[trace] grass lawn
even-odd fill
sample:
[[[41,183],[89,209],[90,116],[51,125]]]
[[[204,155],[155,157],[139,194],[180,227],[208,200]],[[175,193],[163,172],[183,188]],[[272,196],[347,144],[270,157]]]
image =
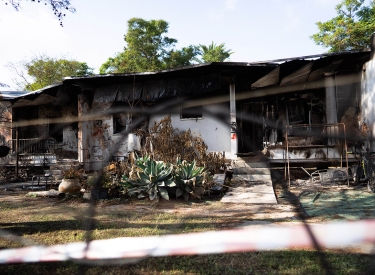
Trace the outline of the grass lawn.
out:
[[[86,265],[75,262],[24,264],[12,264],[0,265],[0,274],[148,274],[325,274],[316,251],[304,250],[298,251],[276,251],[189,256],[166,257],[142,259],[134,263],[130,263],[123,260],[113,263],[108,262]],[[199,232],[232,228],[244,220],[252,219],[245,213],[230,215],[212,215],[210,210],[226,207],[218,202],[212,201],[197,203],[173,202],[162,206],[141,201],[131,202],[114,200],[105,202],[97,202],[95,209],[95,219],[92,239],[103,239],[121,237],[157,235],[192,232]],[[54,198],[46,198],[24,197],[24,193],[12,197],[0,195],[0,228],[9,231],[30,241],[36,243],[48,245],[84,241],[89,204],[81,199],[72,199],[60,201]],[[332,268],[333,274],[365,274],[373,260],[370,256],[348,251],[325,251],[325,259]],[[0,239],[0,248],[23,247],[25,244],[4,239]]]

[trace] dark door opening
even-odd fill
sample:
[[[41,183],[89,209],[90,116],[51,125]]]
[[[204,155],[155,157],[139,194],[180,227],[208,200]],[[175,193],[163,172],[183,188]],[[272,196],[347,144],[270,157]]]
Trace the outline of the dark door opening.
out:
[[[63,132],[64,124],[62,123],[53,123],[49,124],[49,136],[54,138],[56,141],[57,142],[63,142]]]
[[[255,103],[250,103],[241,105],[240,127],[239,148],[239,153],[255,152],[263,149],[263,105],[260,101]]]

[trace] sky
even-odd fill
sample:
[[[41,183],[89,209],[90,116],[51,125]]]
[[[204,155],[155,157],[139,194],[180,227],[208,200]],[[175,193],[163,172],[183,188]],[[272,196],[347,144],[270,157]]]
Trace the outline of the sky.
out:
[[[67,12],[63,21],[64,27],[60,26],[49,6],[28,0],[20,0],[21,8],[18,12],[0,0],[0,83],[7,83],[11,88],[0,88],[4,90],[17,90],[13,80],[16,76],[5,66],[10,62],[16,64],[24,60],[29,60],[34,56],[43,54],[52,57],[59,58],[63,57],[87,63],[97,73],[100,66],[109,58],[122,51],[125,45],[123,37],[127,30],[127,21],[134,16],[148,20],[153,19],[163,19],[170,23],[167,36],[178,40],[177,48],[198,44],[209,45],[213,40],[216,44],[225,43],[227,49],[231,49],[233,53],[229,60],[235,62],[252,62],[325,53],[328,50],[315,44],[310,36],[319,31],[315,22],[328,20],[336,16],[335,6],[342,0],[71,0],[71,4],[76,8],[76,13]]]

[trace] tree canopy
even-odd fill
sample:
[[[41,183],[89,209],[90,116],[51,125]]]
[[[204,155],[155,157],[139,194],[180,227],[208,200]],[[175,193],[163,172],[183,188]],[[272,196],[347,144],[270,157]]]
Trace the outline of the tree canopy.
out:
[[[128,29],[124,39],[126,43],[124,50],[115,56],[108,59],[100,68],[100,74],[113,73],[126,73],[152,71],[157,71],[204,62],[223,61],[229,57],[231,53],[230,50],[226,50],[224,44],[216,45],[213,41],[210,46],[206,47],[202,45],[198,46],[190,45],[180,49],[176,49],[177,40],[166,36],[169,26],[168,22],[161,20],[146,20],[139,18],[133,18],[128,21]],[[202,60],[198,58],[202,54]]]
[[[63,26],[62,21],[66,14],[65,13],[67,10],[73,13],[76,11],[74,7],[71,4],[69,0],[31,0],[31,2],[43,3],[47,6],[51,7],[54,14],[59,21],[61,26]],[[21,7],[20,0],[5,0],[5,5],[9,5],[8,4],[18,11]]]
[[[203,62],[223,62],[230,57],[230,56],[233,52],[232,53],[230,49],[225,49],[225,43],[224,43],[217,45],[212,41],[212,43],[208,46],[203,45],[199,44],[201,58]]]
[[[42,88],[62,81],[64,77],[71,76],[85,76],[93,74],[93,69],[88,66],[86,62],[79,62],[75,60],[68,60],[64,58],[60,59],[52,58],[44,56],[38,56],[29,61],[25,61],[18,65],[11,63],[7,66],[16,73],[18,77],[16,83],[19,87],[21,89],[32,91],[37,90]]]
[[[100,68],[100,73],[124,73],[135,72],[154,71],[172,68],[178,66],[182,66],[191,64],[191,60],[197,55],[198,51],[194,46],[189,46],[179,50],[175,49],[176,40],[165,35],[168,31],[168,22],[161,20],[152,20],[148,21],[140,18],[131,18],[128,22],[128,30],[124,38],[127,45],[123,52],[119,53],[114,57],[108,59]]]
[[[375,31],[375,1],[370,1],[369,6],[366,6],[364,0],[344,0],[336,6],[337,16],[325,22],[316,22],[319,32],[311,36],[315,43],[324,47],[329,48],[329,52],[336,52],[348,50],[354,50],[363,49],[369,46],[371,34]]]

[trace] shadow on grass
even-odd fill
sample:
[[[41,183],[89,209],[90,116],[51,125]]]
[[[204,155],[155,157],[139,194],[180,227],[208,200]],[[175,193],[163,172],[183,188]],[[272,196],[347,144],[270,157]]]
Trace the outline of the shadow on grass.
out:
[[[99,274],[190,274],[288,274],[292,275],[301,274],[325,274],[325,270],[319,265],[319,260],[315,252],[311,251],[272,251],[266,252],[235,253],[193,256],[181,256],[152,258],[146,259],[135,264],[121,264],[101,266],[93,264],[91,265],[80,265],[74,262],[54,263],[18,264],[2,265],[2,274]],[[340,253],[328,252],[326,257],[333,267],[334,274],[341,274],[346,275],[366,273],[370,265],[371,258],[367,255],[348,253]]]
[[[345,190],[340,191],[310,192],[305,192],[300,195],[300,200],[303,207],[310,216],[332,218],[341,217],[341,219],[356,220],[367,218],[375,218],[375,194],[361,191]]]
[[[131,236],[137,235],[137,230],[141,236],[143,231],[145,232],[157,229],[162,234],[171,234],[176,233],[176,230],[180,228],[186,230],[206,231],[208,229],[220,228],[222,223],[207,222],[204,218],[201,223],[195,219],[195,222],[188,222],[178,221],[175,223],[152,222],[147,223],[125,222],[115,222],[111,221],[107,222],[101,221],[95,221],[93,229],[101,230],[118,229],[132,231]],[[57,231],[70,230],[83,230],[83,221],[75,220],[65,220],[63,221],[49,221],[31,222],[9,223],[0,223],[0,227],[5,230],[14,234],[21,235],[27,235],[45,233],[49,233]]]
[[[43,233],[56,231],[63,230],[78,230],[82,229],[82,222],[75,220],[65,220],[61,221],[47,221],[31,222],[9,223],[0,223],[0,227],[5,230],[22,235],[27,234]]]

